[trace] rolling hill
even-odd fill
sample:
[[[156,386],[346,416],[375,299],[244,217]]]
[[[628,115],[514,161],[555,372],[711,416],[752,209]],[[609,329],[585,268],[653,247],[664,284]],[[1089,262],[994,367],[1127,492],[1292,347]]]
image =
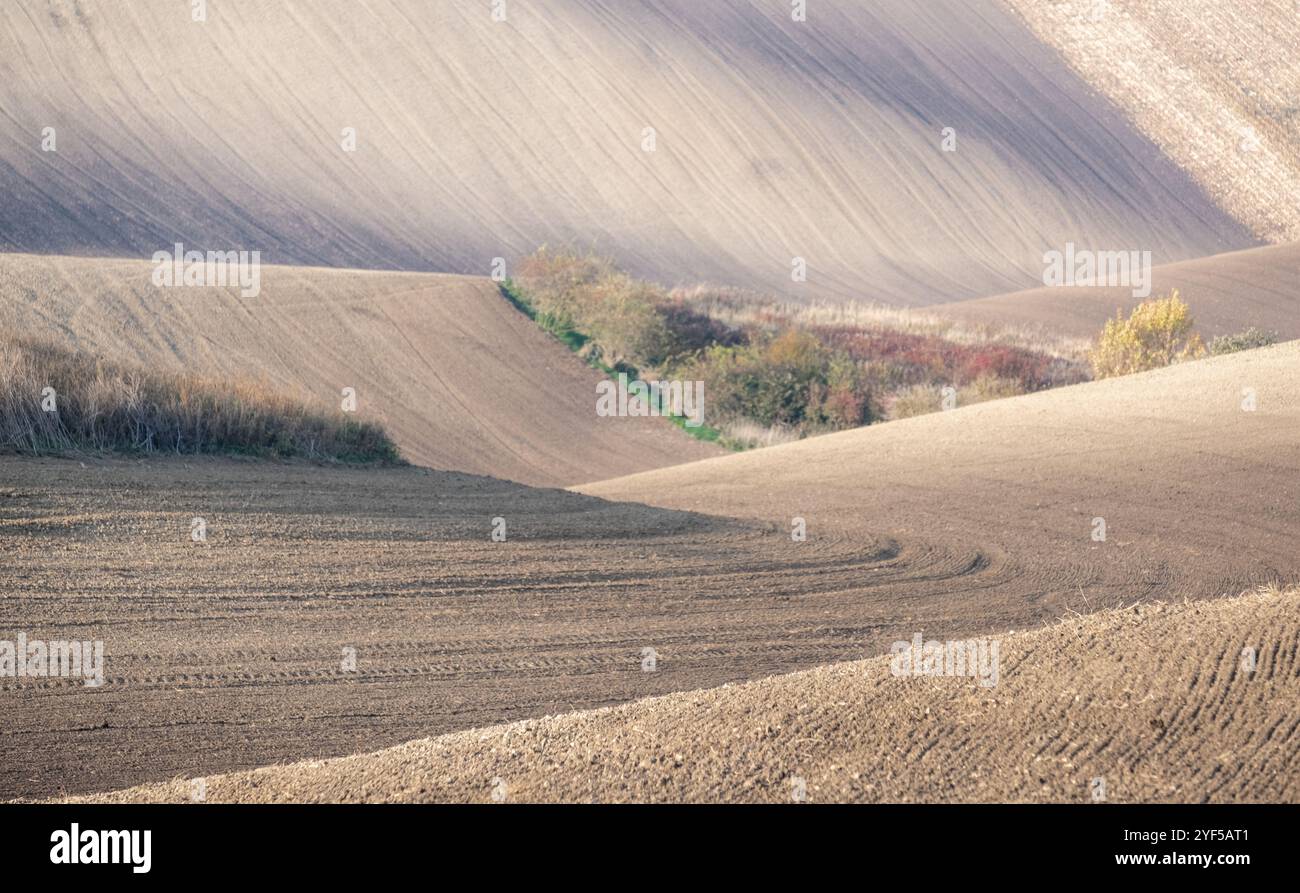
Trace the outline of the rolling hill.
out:
[[[940,594],[910,602],[918,607],[940,601],[948,611],[970,611],[992,624],[1014,621],[1028,606],[1112,606],[1162,594],[1207,596],[1240,592],[1256,584],[1293,581],[1298,571],[1293,539],[1300,525],[1300,441],[1300,342],[971,406],[578,487],[589,495],[762,521],[789,532],[796,517],[805,519],[810,543],[818,537],[891,539],[938,566],[970,570],[969,586],[949,579]]]
[[[207,21],[192,21],[190,5],[162,0],[53,0],[48,4],[7,3],[0,10],[0,79],[0,252],[146,257],[179,241],[198,250],[257,249],[273,264],[489,273],[495,257],[511,261],[544,243],[594,246],[636,273],[672,284],[708,280],[791,296],[844,297],[916,305],[1009,292],[1039,280],[1042,251],[1067,243],[1150,250],[1161,264],[1258,244],[1257,237],[1218,208],[1208,195],[996,0],[820,1],[797,23],[786,4],[754,0],[546,1],[511,2],[504,22],[488,6],[441,0],[318,0],[270,5],[252,0],[209,2]],[[792,282],[794,258],[807,262],[808,282]],[[952,127],[956,151],[943,151],[944,129]],[[355,151],[345,151],[345,128],[354,128]],[[51,127],[55,151],[42,150]]]
[[[1056,49],[1071,68],[1117,108],[1211,195],[1217,204],[1267,242],[1282,243],[1300,241],[1300,111],[1300,23],[1293,3],[1278,0],[1069,0],[1005,0],[1040,40]]]
[[[242,297],[240,287],[156,288],[150,262],[0,254],[0,325],[11,334],[53,338],[78,349],[162,368],[259,379],[331,407],[341,407],[344,387],[355,390],[358,415],[382,421],[410,461],[431,467],[484,474],[536,485],[566,485],[607,473],[625,473],[720,453],[659,419],[596,417],[596,382],[605,376],[586,366],[516,309],[485,278],[264,266],[257,297]]]
[[[104,686],[57,674],[1,675],[0,799],[193,800],[198,777],[209,801],[1299,801],[1300,341],[730,455],[656,420],[596,416],[596,372],[509,303],[490,279],[542,245],[593,250],[636,276],[783,299],[930,308],[960,320],[1088,336],[1133,299],[1130,288],[1040,288],[1046,250],[1151,251],[1157,293],[1179,288],[1207,336],[1258,326],[1300,339],[1300,19],[1280,0],[815,0],[804,19],[770,0],[285,0],[212,0],[201,17],[179,0],[48,0],[0,6],[0,330],[152,368],[252,379],[329,408],[354,395],[358,417],[381,422],[413,464],[365,468],[309,462],[163,455],[0,456],[0,626],[31,639],[101,643]],[[999,680],[895,678],[888,651],[912,638],[996,642]],[[260,286],[158,287],[149,257],[180,242],[186,249],[260,251]],[[30,378],[3,398],[35,401]]]
[[[0,459],[0,580],[6,580],[0,627],[105,641],[107,686],[90,691],[74,680],[4,680],[14,696],[0,747],[0,792],[13,797],[48,797],[367,751],[437,734],[602,706],[885,654],[897,639],[989,637],[1132,604],[1234,595],[1258,585],[1300,583],[1299,342],[1138,375],[989,403],[584,486],[588,495],[425,469],[358,470],[234,461]],[[1158,765],[1226,743],[1274,757],[1291,732],[1273,699],[1231,713],[1248,731],[1197,736],[1192,713],[1218,703],[1227,679],[1199,681],[1185,708],[1150,718],[1191,723]],[[1035,649],[1036,677],[1055,686],[1025,690],[1057,705],[1040,744],[1050,759],[1088,745],[1088,739],[1050,737],[1072,714],[1059,701],[1128,651],[1087,646],[1059,665],[1055,646]],[[1150,646],[1176,663],[1167,677],[1140,670],[1140,687],[1170,686],[1231,653],[1218,639],[1193,655],[1155,630]],[[306,798],[405,796],[379,762],[342,790],[330,779]],[[979,735],[995,742],[1042,707],[1024,699]],[[987,796],[1064,796],[1067,774],[1046,787],[1009,786],[1005,773]],[[599,788],[601,798],[637,795],[658,777],[652,764],[626,788]],[[795,700],[833,714],[856,692]],[[1294,657],[1294,633],[1273,625],[1267,643]],[[921,785],[913,797],[980,797],[975,787],[948,793]],[[1142,744],[1124,719],[1114,754]],[[864,749],[930,739],[923,723],[913,739],[871,739]],[[196,545],[188,536],[194,516],[207,519],[208,541]],[[662,796],[702,797],[701,789],[667,785]],[[1254,797],[1245,773],[1223,790]],[[835,794],[870,797],[837,775]],[[735,777],[782,778],[735,763]],[[890,794],[901,797],[918,775],[903,773]],[[68,757],[91,748],[113,757],[83,762]],[[795,516],[807,520],[807,541],[790,536]],[[1201,778],[1184,790],[1210,795],[1214,779]],[[492,541],[493,518],[504,518],[510,536]],[[903,724],[917,715],[896,706],[889,722]],[[1169,793],[1140,778],[1129,791]],[[355,668],[339,666],[344,648],[355,648]],[[1254,389],[1255,410],[1242,409],[1243,388]],[[932,770],[940,778],[967,765],[961,761]],[[885,711],[891,688],[871,696]],[[720,800],[760,795],[718,790]],[[467,773],[461,794],[484,781]]]
[[[1154,267],[1152,271],[1152,297],[1177,289],[1191,308],[1199,332],[1208,337],[1235,333],[1254,326],[1275,332],[1285,339],[1300,338],[1300,242],[1277,246],[1266,246]],[[1038,327],[1056,334],[1093,338],[1118,309],[1128,313],[1143,298],[1135,298],[1131,287],[1058,286],[1037,288],[1015,293],[938,305],[928,310],[971,323]]]

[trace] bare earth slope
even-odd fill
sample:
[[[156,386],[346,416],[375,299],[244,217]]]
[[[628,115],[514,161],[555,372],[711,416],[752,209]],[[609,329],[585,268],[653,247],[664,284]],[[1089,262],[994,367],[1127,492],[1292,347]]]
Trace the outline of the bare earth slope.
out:
[[[1296,579],[1300,565],[1295,546],[1300,520],[1300,341],[1291,344],[914,418],[583,486],[581,491],[607,498],[763,520],[788,531],[797,516],[806,519],[809,538],[870,536],[931,549],[937,565],[965,564],[978,572],[968,583],[945,586],[944,604],[970,603],[991,620],[1004,611],[1008,619],[1028,604],[1114,604],[1158,593],[1214,595],[1241,591],[1254,583]],[[1105,519],[1106,541],[1094,541],[1097,519]],[[1246,388],[1254,394],[1254,411],[1243,410]]]
[[[1300,41],[1300,21],[1290,0],[1004,0],[1046,44],[1053,46],[1078,74],[1110,100],[1172,159],[1195,178],[1218,203],[1267,242],[1300,241]]]
[[[445,0],[227,0],[208,4],[208,21],[192,22],[190,4],[161,0],[15,0],[0,7],[0,251],[146,256],[179,240],[194,248],[258,248],[276,263],[433,270],[484,275],[496,256],[510,260],[545,243],[591,243],[638,273],[673,283],[709,279],[790,295],[843,296],[913,305],[1008,292],[1037,281],[1043,252],[1070,241],[1099,248],[1150,249],[1159,264],[1256,244],[1256,240],[995,0],[826,0],[810,5],[807,22],[792,22],[789,4],[754,0],[537,0],[509,3],[507,21],[493,21],[491,5]],[[808,283],[790,281],[796,256],[808,263]],[[954,128],[957,152],[941,151],[942,132]],[[40,148],[46,126],[57,134],[57,152]],[[341,148],[347,127],[356,130],[356,152]]]
[[[667,506],[663,509],[414,468],[362,471],[264,463],[0,459],[0,630],[25,630],[30,638],[91,638],[105,641],[107,685],[95,690],[60,679],[6,679],[6,725],[0,732],[0,795],[44,797],[367,751],[434,734],[598,706],[883,654],[894,640],[999,634],[1134,601],[1236,594],[1262,582],[1300,582],[1300,442],[1300,342],[1137,376],[993,403],[592,485],[589,491]],[[189,541],[191,518],[207,519],[207,543]],[[807,542],[789,536],[794,516],[807,518]],[[494,517],[507,520],[507,542],[489,539]],[[356,647],[357,670],[341,668],[344,647]],[[1242,388],[1255,389],[1256,411],[1241,410]],[[1097,516],[1108,523],[1105,543],[1092,540]],[[809,699],[827,711],[843,704]]]
[[[1267,246],[1155,267],[1153,271],[1153,296],[1178,289],[1192,309],[1199,333],[1207,337],[1235,333],[1253,325],[1279,334],[1285,339],[1300,338],[1300,242],[1277,246]],[[1021,292],[934,306],[933,312],[974,323],[1039,327],[1057,334],[1094,337],[1118,309],[1127,313],[1143,299],[1134,297],[1132,287],[1042,287]]]
[[[533,489],[493,479],[411,468],[357,470],[232,460],[79,460],[0,457],[0,639],[103,641],[105,684],[91,689],[72,678],[0,677],[0,797],[77,793],[292,760],[368,751],[431,734],[619,702],[862,657],[884,646],[900,594],[932,590],[963,569],[936,567],[922,554],[901,553],[887,542],[825,540],[795,551],[786,538],[757,524],[605,502],[560,490]],[[984,620],[973,612],[944,626],[975,631]],[[863,599],[865,580],[887,587],[888,598]],[[206,521],[206,541],[191,541],[195,517]],[[505,542],[492,541],[495,517],[504,520]],[[355,649],[355,667],[343,666],[345,647]],[[655,672],[643,669],[652,648]]]
[[[1219,601],[1109,611],[999,638],[1002,673],[997,687],[983,687],[968,679],[895,677],[887,657],[825,667],[737,686],[675,694],[622,706],[445,735],[347,759],[310,762],[206,778],[206,798],[212,802],[488,802],[492,801],[789,802],[801,795],[810,802],[987,801],[1114,802],[1300,802],[1300,594],[1262,593]],[[187,802],[195,788],[186,780],[86,798],[97,802]]]
[[[381,420],[413,463],[544,485],[572,484],[598,473],[626,473],[720,453],[658,419],[596,417],[596,383],[601,377],[511,306],[487,278],[264,266],[259,296],[244,298],[237,288],[156,288],[148,262],[0,254],[0,330],[19,335],[48,336],[86,350],[150,365],[221,375],[265,377],[278,386],[339,407],[345,386],[355,389],[359,415]]]

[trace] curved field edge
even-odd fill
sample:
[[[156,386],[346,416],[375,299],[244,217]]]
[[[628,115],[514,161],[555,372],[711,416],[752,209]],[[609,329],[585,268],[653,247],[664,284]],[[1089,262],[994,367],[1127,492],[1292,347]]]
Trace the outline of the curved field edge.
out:
[[[263,265],[258,298],[243,298],[238,288],[208,287],[160,288],[152,283],[150,261],[0,254],[0,328],[165,373],[189,373],[211,379],[252,378],[299,399],[336,408],[351,387],[359,415],[384,426],[410,463],[492,476],[534,485],[567,485],[596,476],[615,476],[717,454],[717,449],[685,437],[657,419],[597,418],[595,411],[597,375],[508,304],[489,279],[436,274],[385,272]]]
[[[591,336],[538,310],[516,282],[510,278],[499,284],[500,293],[512,305],[577,356],[581,356],[582,349],[592,341]],[[668,414],[662,417],[693,438],[735,451],[743,449],[745,445],[727,440],[719,429],[704,424],[690,425],[684,415]],[[611,380],[619,378],[619,370],[608,364],[595,355],[588,355],[584,359],[587,365],[603,373]],[[635,379],[637,375],[636,369],[625,370],[623,374]],[[656,384],[651,382],[650,387],[655,390]]]
[[[1214,602],[1136,605],[1063,620],[1048,627],[999,635],[1001,672],[996,687],[963,678],[899,677],[888,655],[718,688],[645,699],[631,704],[449,734],[359,756],[278,766],[205,778],[206,800],[215,802],[383,801],[389,802],[678,801],[790,802],[801,791],[809,801],[886,801],[1223,802],[1300,800],[1300,591],[1273,588]],[[192,800],[193,783],[181,779],[85,798],[79,802],[171,802]]]

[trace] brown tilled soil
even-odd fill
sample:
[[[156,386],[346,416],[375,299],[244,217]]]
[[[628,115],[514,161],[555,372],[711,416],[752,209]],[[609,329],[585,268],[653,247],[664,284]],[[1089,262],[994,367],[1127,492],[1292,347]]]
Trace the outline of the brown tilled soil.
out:
[[[570,351],[509,304],[488,278],[262,266],[260,295],[242,298],[238,288],[158,288],[152,284],[150,262],[0,254],[0,330],[18,335],[49,337],[69,346],[158,369],[254,378],[334,410],[341,405],[343,387],[355,389],[358,417],[381,421],[413,464],[484,474],[534,485],[563,485],[717,455],[723,451],[686,435],[661,419],[601,418],[595,414],[596,383],[605,376],[574,358]]]
[[[354,800],[1300,800],[1297,584],[1300,580],[1300,343],[724,457],[659,420],[597,419],[593,373],[506,303],[486,279],[268,265],[272,262],[485,272],[544,243],[594,245],[640,276],[712,280],[793,297],[927,304],[1001,294],[1039,281],[1046,248],[1152,250],[1162,288],[1181,286],[1208,335],[1258,324],[1294,336],[1300,109],[1295,10],[1280,0],[902,0],[816,7],[805,24],[753,0],[546,0],[512,5],[506,23],[471,5],[378,0],[275,4],[228,0],[201,26],[169,0],[56,0],[0,6],[0,32],[22,51],[0,54],[0,116],[22,135],[0,146],[0,251],[147,257],[183,238],[189,248],[262,250],[262,293],[153,287],[150,262],[0,255],[0,328],[159,367],[252,378],[335,406],[346,386],[420,466],[373,470],[232,460],[0,457],[0,640],[103,641],[106,683],[0,675],[0,798],[52,798],[145,785],[102,799],[191,800],[202,776],[209,801]],[[1066,289],[979,300],[951,312],[1083,334],[1132,298]],[[999,645],[1000,682],[895,678],[883,653],[918,634],[937,641],[991,636]],[[58,152],[40,151],[45,126],[57,124]],[[356,127],[357,152],[339,146],[343,127]],[[791,280],[794,257],[807,261],[808,282]]]
[[[1222,207],[1266,241],[1278,243],[1300,240],[1300,115],[1300,22],[1289,0],[1006,0],[1041,41],[1055,48],[1074,71],[1108,99],[1174,162],[1191,174]]]
[[[109,789],[151,780],[369,750],[433,733],[623,701],[864,656],[881,648],[904,593],[935,590],[969,570],[881,540],[828,538],[799,547],[762,526],[598,500],[561,490],[538,490],[485,478],[413,468],[365,471],[227,460],[131,462],[0,457],[0,640],[103,640],[107,682],[96,690],[66,679],[0,678],[6,722],[0,730],[0,796],[38,796]],[[972,629],[984,622],[976,611],[942,612],[931,623]],[[207,542],[192,542],[191,523],[196,516],[206,522]],[[507,542],[491,542],[494,517],[505,518]],[[863,600],[865,580],[896,594]],[[356,649],[356,672],[343,669],[343,648]],[[642,670],[647,648],[654,649],[655,672]]]
[[[1295,548],[1300,510],[1300,341],[1278,346],[838,433],[782,446],[683,465],[581,487],[591,495],[762,521],[789,531],[795,517],[805,518],[810,538],[866,535],[892,541],[942,567],[968,567],[969,575],[943,586],[942,605],[971,604],[990,623],[1015,625],[1027,610],[1089,610],[1152,597],[1234,594],[1263,583],[1300,581],[1300,556]],[[1093,540],[1099,518],[1105,522],[1105,542]]]
[[[63,680],[6,680],[0,793],[39,798],[365,751],[432,734],[592,707],[878,655],[916,633],[946,639],[1038,627],[1064,615],[1149,600],[1224,595],[1261,583],[1299,581],[1299,345],[1288,345],[1138,376],[974,407],[595,485],[592,492],[663,504],[656,509],[417,468],[361,471],[251,462],[0,460],[1,630],[35,639],[103,639],[109,682],[95,691]],[[807,518],[809,540],[797,544],[788,533],[793,515]],[[1257,410],[1242,412],[1239,393],[1247,384],[1257,390]],[[207,520],[207,543],[188,539],[193,516]],[[490,542],[493,517],[506,518],[508,542]],[[1107,541],[1091,540],[1097,515],[1107,519]],[[356,672],[340,665],[346,647],[356,648]],[[801,700],[819,710],[841,709],[841,701]],[[1201,748],[1189,726],[1180,748]],[[945,788],[921,786],[914,796],[940,796]],[[642,668],[647,648],[655,649],[654,672]],[[1002,786],[989,796],[1021,795]]]
[[[888,0],[813,3],[805,22],[792,21],[790,3],[766,0],[531,0],[510,5],[504,22],[482,4],[417,0],[223,0],[202,25],[174,0],[50,0],[0,4],[0,38],[20,51],[0,53],[0,117],[11,137],[0,144],[0,251],[148,257],[179,239],[198,249],[259,248],[267,262],[488,274],[496,256],[512,262],[543,244],[595,246],[636,273],[666,282],[711,280],[799,298],[855,299],[914,305],[1014,291],[1038,282],[1043,250],[1066,243],[1144,247],[1166,263],[1256,244],[1255,238],[998,0]],[[791,281],[794,257],[808,261],[807,282]],[[46,126],[57,128],[57,152],[41,151]],[[953,128],[956,152],[943,151],[944,128]],[[355,128],[356,152],[342,147],[346,127]]]
[[[574,802],[848,802],[853,801],[1300,802],[1300,593],[1273,591],[1213,602],[1137,606],[1067,619],[1046,628],[996,637],[1000,675],[990,687],[969,678],[897,676],[890,656],[841,664],[744,684],[644,700],[628,705],[460,732],[345,759],[308,762],[205,778],[208,802]],[[111,802],[185,802],[200,788],[179,779],[88,799]]]
[[[1300,338],[1300,242],[1278,246],[1267,246],[1154,267],[1152,273],[1152,298],[1177,289],[1191,308],[1197,331],[1207,338],[1239,332],[1251,326],[1275,332],[1284,339]],[[1134,296],[1132,287],[1063,286],[1038,288],[1016,293],[945,304],[930,308],[935,313],[970,323],[1036,328],[1051,334],[1094,338],[1108,320],[1121,310],[1127,313],[1145,298]]]

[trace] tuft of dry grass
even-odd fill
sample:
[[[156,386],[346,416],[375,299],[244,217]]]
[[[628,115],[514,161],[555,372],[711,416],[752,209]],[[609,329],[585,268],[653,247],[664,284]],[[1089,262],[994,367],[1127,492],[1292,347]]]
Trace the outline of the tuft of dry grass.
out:
[[[266,383],[237,379],[226,381],[135,367],[67,349],[47,340],[13,339],[0,342],[0,452],[55,454],[82,450],[148,453],[209,454],[231,453],[348,462],[401,462],[399,450],[380,426],[319,409],[279,393]]]
[[[725,442],[734,448],[746,450],[791,443],[801,439],[801,433],[797,430],[778,425],[769,426],[747,419],[737,419],[722,422],[719,427]]]
[[[940,411],[944,408],[944,397],[943,388],[926,384],[918,384],[905,389],[897,394],[888,408],[888,415],[891,420],[904,419]],[[952,408],[1022,395],[1025,391],[1018,382],[986,374],[954,390]]]

